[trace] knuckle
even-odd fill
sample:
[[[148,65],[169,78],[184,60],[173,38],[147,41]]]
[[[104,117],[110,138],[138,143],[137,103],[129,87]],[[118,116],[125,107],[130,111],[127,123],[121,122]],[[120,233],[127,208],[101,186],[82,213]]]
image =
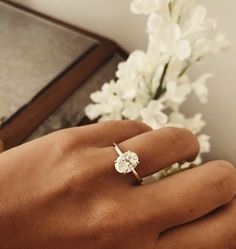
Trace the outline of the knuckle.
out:
[[[213,172],[211,184],[215,189],[218,194],[221,198],[223,202],[227,203],[233,199],[236,193],[236,170],[232,165],[231,163],[224,161],[216,161],[209,163],[213,168]]]
[[[79,139],[76,139],[72,134],[69,129],[65,129],[58,132],[54,138],[52,138],[53,140],[54,147],[55,151],[59,153],[59,155],[63,156],[67,156],[73,152],[79,145]]]
[[[193,133],[190,130],[181,128],[168,127],[163,129],[165,131],[167,139],[169,140],[169,142],[179,147],[183,148],[183,147],[189,150],[188,152],[193,155],[195,155],[198,153],[199,149],[199,144],[197,139]]]

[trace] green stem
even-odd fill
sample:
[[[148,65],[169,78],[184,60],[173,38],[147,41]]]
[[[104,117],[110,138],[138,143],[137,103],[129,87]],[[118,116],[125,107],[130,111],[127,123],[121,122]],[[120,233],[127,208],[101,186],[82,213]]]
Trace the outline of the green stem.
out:
[[[189,68],[190,68],[191,64],[190,63],[186,65],[182,70],[179,75],[179,77],[181,77],[186,73]]]
[[[195,63],[196,63],[202,60],[202,57],[197,58],[195,61],[190,62],[190,60],[188,63],[182,70],[179,75],[179,77],[183,76],[188,70],[191,66],[192,65]]]
[[[165,66],[160,80],[160,84],[156,92],[156,94],[155,94],[153,99],[155,100],[159,99],[162,94],[163,90],[163,88],[162,90],[166,74],[170,63],[167,63]]]

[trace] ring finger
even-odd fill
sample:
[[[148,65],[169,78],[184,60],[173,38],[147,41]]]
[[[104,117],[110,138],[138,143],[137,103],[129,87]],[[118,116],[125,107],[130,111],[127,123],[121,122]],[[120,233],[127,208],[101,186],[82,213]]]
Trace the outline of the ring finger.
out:
[[[189,131],[185,129],[173,128],[164,128],[154,131],[150,131],[139,135],[124,141],[118,144],[118,145],[122,152],[128,151],[129,150],[135,152],[139,157],[139,166],[137,167],[137,171],[140,177],[145,177],[150,175],[174,163],[182,161],[190,161],[194,160],[197,155],[199,151],[199,145],[197,140],[195,136]],[[114,161],[118,156],[113,146],[105,147],[103,152],[105,160],[104,159],[105,166],[116,178],[123,179],[128,179],[133,182],[135,179],[132,174],[128,174],[131,176],[123,175],[119,175],[119,173],[115,171],[114,166]]]

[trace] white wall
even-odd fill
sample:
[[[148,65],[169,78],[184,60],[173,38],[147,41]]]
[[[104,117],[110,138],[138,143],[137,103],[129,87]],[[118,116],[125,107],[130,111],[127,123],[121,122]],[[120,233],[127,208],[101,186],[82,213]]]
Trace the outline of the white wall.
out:
[[[145,33],[145,17],[132,15],[129,10],[130,0],[68,0],[70,1],[62,0],[14,0],[14,1],[30,7],[44,13],[46,13],[57,18],[84,28],[113,39],[117,41],[124,46],[127,50],[131,50],[135,47],[145,47],[146,40]]]
[[[202,72],[213,72],[216,77],[210,81],[210,100],[209,104],[203,106],[198,104],[194,99],[190,101],[186,112],[191,113],[197,111],[203,112],[208,124],[206,130],[212,137],[213,148],[209,158],[222,158],[236,162],[236,153],[235,149],[236,135],[236,83],[234,74],[236,71],[236,17],[235,13],[236,5],[236,0],[200,0],[209,8],[209,14],[219,20],[221,30],[227,33],[232,42],[232,49],[224,54],[219,55],[193,70],[193,76],[197,76]],[[129,9],[130,0],[72,0],[68,1],[58,0],[16,0],[19,2],[39,11],[61,19],[65,21],[85,28],[114,39],[129,51],[136,48],[145,48],[146,44],[145,27],[145,18],[141,16],[137,16],[130,14]]]

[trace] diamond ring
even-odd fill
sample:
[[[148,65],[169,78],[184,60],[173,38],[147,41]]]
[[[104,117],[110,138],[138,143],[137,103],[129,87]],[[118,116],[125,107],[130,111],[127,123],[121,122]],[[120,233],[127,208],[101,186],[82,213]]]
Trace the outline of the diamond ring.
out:
[[[132,172],[134,176],[135,176],[139,183],[140,185],[142,182],[142,180],[138,174],[135,169],[138,165],[139,163],[139,159],[137,154],[133,152],[129,151],[123,153],[120,149],[116,143],[113,143],[115,149],[118,155],[118,157],[115,161],[115,167],[116,171],[122,174],[126,174]]]

